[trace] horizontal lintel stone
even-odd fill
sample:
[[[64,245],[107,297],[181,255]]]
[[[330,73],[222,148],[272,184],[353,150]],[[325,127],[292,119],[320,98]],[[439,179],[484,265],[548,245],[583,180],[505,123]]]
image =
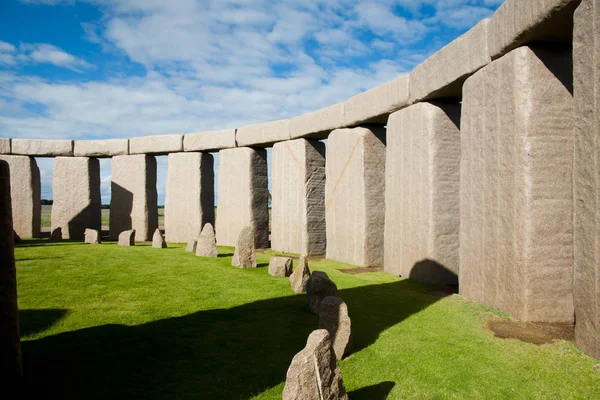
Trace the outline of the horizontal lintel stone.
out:
[[[169,153],[179,152],[183,151],[183,134],[169,134],[167,135],[157,135],[129,138],[129,154],[133,155],[136,154],[144,154],[165,155]]]
[[[295,117],[290,120],[290,135],[291,139],[303,138],[324,139],[328,136],[330,132],[344,126],[344,103],[339,103],[324,108]]]
[[[11,139],[9,138],[0,138],[0,154],[10,154],[11,150]]]
[[[236,138],[237,146],[241,147],[248,146],[268,147],[277,142],[285,141],[290,139],[290,120],[286,119],[284,120],[280,120],[246,126],[238,129],[236,133]]]
[[[102,158],[128,154],[129,143],[128,139],[108,139],[104,140],[74,140],[74,156],[79,157],[97,157]]]
[[[195,133],[185,134],[183,140],[184,151],[211,151],[232,148],[236,147],[236,129],[225,129],[227,130],[204,131]]]
[[[73,156],[73,140],[58,140],[36,139],[12,139],[11,144],[11,153],[17,155],[24,155],[42,157],[67,156]]]

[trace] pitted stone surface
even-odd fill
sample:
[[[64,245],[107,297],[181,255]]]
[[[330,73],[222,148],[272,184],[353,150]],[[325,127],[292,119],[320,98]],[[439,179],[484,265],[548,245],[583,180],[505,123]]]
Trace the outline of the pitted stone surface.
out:
[[[287,372],[285,385],[282,400],[348,400],[340,369],[337,363],[328,332],[324,328],[312,332],[309,337],[305,348],[295,355]]]
[[[95,157],[102,158],[128,154],[129,140],[127,139],[108,139],[104,140],[74,140],[74,157]]]
[[[290,283],[292,290],[296,293],[301,293],[306,292],[307,286],[311,275],[306,258],[303,256],[301,256],[296,267],[290,276]]]
[[[238,129],[236,133],[236,141],[238,146],[268,146],[274,143],[291,139],[289,125],[290,121],[286,119],[246,126]]]
[[[7,154],[7,155],[11,153],[11,139],[9,138],[0,138],[0,154]]]
[[[366,123],[371,123],[386,124],[387,120],[389,114],[397,110],[404,108],[410,104],[409,91],[409,75],[404,75],[382,85],[352,97],[345,103],[345,113],[344,111],[345,126],[354,126]]]
[[[268,179],[267,172],[266,151],[253,149],[246,147],[219,151],[218,204],[216,227],[217,244],[225,246],[235,246],[241,231],[245,226],[250,226],[254,231],[256,248],[269,248],[268,226],[269,222],[268,203]]]
[[[196,251],[198,241],[196,240],[189,240],[185,251],[195,253]]]
[[[460,105],[419,103],[391,114],[388,124],[386,170],[385,207],[385,230],[384,267],[386,272],[431,284],[458,284],[459,252],[460,205],[460,131],[458,127],[460,116]]]
[[[573,190],[572,183],[573,139],[573,97],[562,82],[569,82],[572,74],[570,52],[522,47],[495,61],[478,72],[465,82],[461,124],[461,157],[460,292],[463,296],[510,314],[523,321],[572,322],[574,313],[572,290],[573,238],[572,225]]]
[[[193,237],[198,237],[205,223],[214,223],[215,216],[214,209],[214,173],[213,169],[214,161],[212,155],[203,153],[191,153],[173,153],[168,155],[168,165],[164,214],[165,234],[168,242],[185,242]]]
[[[232,265],[241,268],[257,268],[254,243],[254,233],[251,227],[248,226],[243,228],[239,236],[238,242],[237,242],[232,260]]]
[[[158,135],[129,138],[129,154],[142,154],[163,155],[171,153],[183,151],[183,134],[170,134],[166,135]]]
[[[291,275],[293,267],[293,262],[292,258],[288,257],[283,257],[275,256],[270,258],[269,264],[268,271],[271,276],[284,277],[288,277]]]
[[[152,243],[152,247],[160,249],[167,248],[167,244],[160,230],[161,229],[156,229],[153,235]]]
[[[66,156],[73,156],[73,140],[55,140],[33,139],[18,139],[16,138],[11,140],[11,153],[17,155],[23,155],[43,157]]]
[[[132,229],[136,230],[136,240],[141,241],[150,241],[154,232],[158,227],[158,217],[156,179],[157,168],[156,160],[153,156],[137,155],[113,156],[112,163],[111,207],[110,218],[110,234],[111,240],[115,240],[121,232]]]
[[[121,246],[134,246],[135,244],[135,239],[136,231],[134,230],[128,230],[120,233],[118,237],[118,245]]]
[[[597,167],[600,161],[600,144],[598,140],[600,133],[600,60],[600,2],[593,0],[583,0],[575,14],[575,24],[573,48],[575,114],[575,123],[574,140],[575,144],[574,171],[574,262],[573,285],[576,321],[575,330],[575,341],[578,347],[591,356],[600,358],[600,213],[600,172]]]
[[[225,130],[207,131],[188,134],[185,134],[183,139],[184,149],[186,152],[191,151],[212,151],[231,148],[236,148],[235,129]]]
[[[101,237],[100,232],[99,230],[91,229],[85,229],[85,233],[84,242],[87,244],[100,244],[101,242]]]
[[[101,229],[101,204],[100,181],[100,165],[98,159],[85,157],[56,157],[54,163],[52,186],[53,190],[53,204],[51,214],[51,230],[61,227],[63,239],[71,239],[80,240],[84,239],[86,228]]]
[[[12,221],[11,190],[11,176],[8,163],[0,160],[0,328],[1,332],[0,339],[0,378],[4,383],[22,375],[19,323],[19,314],[17,298],[17,281],[14,252],[14,241]]]
[[[348,309],[346,304],[342,299],[332,296],[324,298],[320,304],[319,313],[319,329],[326,329],[329,333],[336,356],[340,360],[351,352],[352,348],[351,320],[348,313]]]
[[[216,246],[216,239],[214,229],[212,224],[208,223],[204,225],[204,226],[200,235],[197,243],[195,252],[196,256],[209,257],[218,257],[218,250]]]
[[[324,298],[330,296],[337,296],[337,287],[333,281],[328,276],[325,272],[319,271],[314,271],[311,275],[306,288],[307,296],[307,303],[312,314],[319,314],[320,306],[321,303]]]
[[[327,232],[327,258],[363,267],[383,266],[385,199],[385,129],[377,127],[361,128],[335,130],[329,137],[327,144],[326,185],[325,201]]]
[[[295,117],[290,120],[289,127],[291,139],[304,138],[308,138],[325,139],[332,130],[340,128],[344,126],[344,103],[340,103]]]
[[[41,226],[41,188],[40,173],[36,161],[33,157],[23,156],[14,156],[0,155],[0,160],[6,161],[9,165],[11,181],[11,190],[13,222],[13,228],[19,237],[24,238],[36,238],[40,236]]]
[[[276,251],[309,255],[325,255],[326,245],[325,204],[325,145],[321,142],[301,139],[274,144],[272,155],[272,199],[271,248]]]

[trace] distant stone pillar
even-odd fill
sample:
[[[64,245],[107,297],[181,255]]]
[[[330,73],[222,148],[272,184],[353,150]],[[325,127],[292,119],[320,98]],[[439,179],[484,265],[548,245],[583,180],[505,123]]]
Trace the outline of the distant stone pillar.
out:
[[[11,202],[11,182],[8,162],[0,161],[0,375],[5,382],[10,382],[11,377],[22,376],[18,310],[16,273],[14,253],[14,241]]]
[[[12,198],[13,228],[19,237],[24,238],[35,238],[40,237],[41,227],[41,188],[40,173],[35,158],[27,156],[0,155],[0,160],[4,160],[8,163],[10,170],[10,176],[12,183]]]
[[[348,129],[339,129],[331,132],[327,143],[326,188],[325,200],[327,239],[327,258],[363,267],[383,266],[385,200],[384,196],[385,188],[385,161],[386,157],[385,136],[385,128],[371,126]]]
[[[101,230],[101,224],[100,166],[98,159],[85,157],[58,157],[54,159],[53,182],[53,203],[51,217],[51,231],[61,227],[62,239],[84,239],[86,229]]]
[[[138,155],[117,156],[112,158],[112,174],[110,220],[110,234],[111,240],[117,240],[120,233],[132,229],[136,230],[135,241],[151,241],[154,232],[158,227],[157,191],[156,187],[157,177],[157,166],[155,157],[142,154]]]
[[[436,284],[458,284],[460,206],[459,202],[460,174],[460,132],[458,125],[460,118],[460,105],[423,103],[418,103],[390,115],[387,127],[387,138],[385,215],[385,271],[425,283]]]
[[[318,255],[325,254],[326,248],[325,207],[325,146],[322,142],[302,139],[276,143],[273,147],[272,156],[272,223],[271,246],[274,251],[297,253],[303,255]]]
[[[591,356],[600,358],[600,173],[598,167],[600,163],[600,91],[600,3],[595,0],[583,0],[575,13],[575,22],[573,48],[575,115],[574,189],[574,268],[573,283],[576,321],[575,330],[575,340],[578,347]]]
[[[245,226],[250,226],[254,229],[255,237],[255,247],[260,248],[269,248],[268,229],[269,218],[268,211],[268,181],[266,155],[266,151],[244,147],[220,150],[219,157],[218,196],[216,223],[216,236],[218,245],[235,246],[238,240],[240,233]]]
[[[164,216],[165,220],[165,234],[167,242],[187,242],[191,240],[197,240],[205,223],[214,224],[214,160],[212,155],[207,153],[191,152],[187,153],[169,153]]]
[[[573,152],[573,98],[569,90],[572,74],[570,51],[550,51],[522,46],[485,67],[467,80],[463,89],[461,129],[461,190],[460,265],[460,293],[466,297],[505,312],[523,321],[572,322],[574,311],[572,289],[573,244],[572,216],[573,200],[572,170]]]

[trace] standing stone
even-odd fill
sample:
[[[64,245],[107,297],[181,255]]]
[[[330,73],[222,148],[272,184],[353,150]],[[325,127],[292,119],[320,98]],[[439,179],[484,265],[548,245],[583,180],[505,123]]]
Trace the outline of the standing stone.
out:
[[[305,256],[301,256],[299,260],[298,265],[290,276],[290,282],[292,290],[296,293],[301,293],[305,292],[311,275]]]
[[[153,156],[139,155],[128,155],[112,157],[112,172],[110,222],[110,234],[111,240],[115,240],[121,232],[132,229],[136,231],[138,241],[150,241],[154,232],[158,227],[158,214],[157,201],[156,178],[157,169],[156,160]]]
[[[463,296],[507,313],[522,321],[559,322],[572,322],[574,311],[572,289],[573,243],[572,218],[573,198],[572,175],[573,151],[573,98],[565,84],[571,81],[572,67],[570,52],[557,49],[550,51],[522,46],[485,67],[466,81],[462,106],[461,133],[461,167],[460,292]]]
[[[55,157],[54,163],[52,187],[53,191],[53,203],[51,215],[51,230],[61,227],[63,239],[72,239],[79,240],[84,239],[85,228],[101,229],[101,204],[100,181],[100,165],[98,159],[85,157]]]
[[[51,242],[61,242],[63,239],[62,232],[62,228],[59,227],[54,229],[51,232],[49,240]]]
[[[248,226],[243,228],[239,236],[232,260],[232,265],[241,268],[257,268],[254,243],[255,241],[254,237],[254,233],[251,227]]]
[[[11,199],[11,174],[8,163],[0,160],[0,374],[2,382],[10,382],[11,378],[22,376],[22,370],[17,295],[17,287],[14,251],[14,244]]]
[[[341,359],[349,354],[352,348],[351,321],[346,303],[341,298],[330,296],[324,298],[320,305],[319,314],[319,329],[326,329],[329,333],[337,359]]]
[[[458,284],[460,209],[459,195],[460,183],[460,131],[458,127],[460,116],[460,105],[446,104],[419,103],[392,114],[388,121],[385,200],[385,230],[384,267],[387,272],[430,284]]]
[[[287,372],[285,385],[282,400],[348,400],[340,369],[336,359],[328,332],[323,328],[312,332],[309,337],[305,348],[295,355]]]
[[[583,0],[576,12],[573,45],[575,117],[574,189],[574,265],[573,284],[576,320],[575,331],[575,342],[584,352],[596,358],[600,358],[600,184],[600,171],[597,166],[600,162],[600,144],[598,140],[600,132],[600,3],[596,0]]]
[[[118,245],[121,246],[134,246],[135,244],[135,239],[136,231],[134,230],[128,230],[120,233],[118,239]]]
[[[197,238],[206,223],[214,224],[215,217],[214,208],[214,175],[213,166],[214,162],[212,154],[189,152],[191,153],[175,153],[169,154],[164,214],[165,234],[168,242],[186,242],[191,237]]]
[[[152,243],[152,247],[155,248],[164,249],[162,248],[167,248],[167,244],[160,230],[161,229],[156,229],[153,236]]]
[[[218,250],[216,246],[216,241],[214,229],[211,223],[207,223],[202,230],[197,243],[195,252],[196,256],[209,257],[218,257]]]
[[[272,154],[272,219],[271,248],[276,251],[312,255],[326,254],[325,206],[325,146],[322,142],[302,139],[298,139],[274,144]]]
[[[333,281],[328,276],[325,272],[319,271],[314,271],[311,275],[306,288],[307,296],[307,303],[312,314],[319,314],[320,306],[321,303],[324,298],[330,296],[337,296],[337,287]]]
[[[291,275],[293,267],[293,263],[292,258],[288,257],[271,257],[269,263],[268,271],[271,276],[285,277],[289,277]]]
[[[326,191],[327,258],[362,267],[383,266],[384,225],[385,209],[385,129],[378,127],[360,127],[352,129],[339,129],[330,134],[327,144]]]
[[[100,244],[101,242],[100,230],[90,229],[86,229],[85,232],[85,243],[88,244]]]
[[[189,240],[185,251],[195,253],[196,251],[198,241],[194,240]]]
[[[35,158],[27,156],[15,156],[1,155],[0,159],[7,162],[10,170],[12,206],[13,222],[14,231],[22,238],[36,238],[40,237],[41,227],[41,188],[40,173]]]
[[[223,150],[219,151],[218,205],[216,227],[216,236],[218,245],[232,246],[236,244],[242,230],[245,226],[250,226],[254,232],[256,248],[269,248],[268,227],[269,222],[268,201],[268,179],[267,172],[266,151],[243,147],[232,149]]]

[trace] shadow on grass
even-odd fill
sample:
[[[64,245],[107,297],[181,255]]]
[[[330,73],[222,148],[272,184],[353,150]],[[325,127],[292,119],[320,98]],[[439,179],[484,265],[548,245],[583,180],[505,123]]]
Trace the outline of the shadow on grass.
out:
[[[349,397],[353,400],[385,400],[395,385],[396,382],[386,381],[378,384],[369,386],[353,391],[349,393]]]
[[[305,294],[259,301],[228,309],[203,311],[179,317],[160,320],[136,326],[108,325],[89,328],[22,343],[27,394],[52,398],[203,399],[247,399],[283,382],[290,362],[294,355],[304,347],[309,333],[318,327],[318,317],[311,315],[306,308]],[[439,299],[422,293],[423,285],[406,280],[392,283],[340,290],[339,295],[348,305],[352,320],[355,349],[359,350],[375,342],[381,332],[434,303]],[[391,390],[389,381],[359,390],[356,398],[379,399]]]
[[[19,310],[20,334],[22,337],[44,331],[52,326],[67,315],[69,311],[66,309],[26,309],[24,310]]]

